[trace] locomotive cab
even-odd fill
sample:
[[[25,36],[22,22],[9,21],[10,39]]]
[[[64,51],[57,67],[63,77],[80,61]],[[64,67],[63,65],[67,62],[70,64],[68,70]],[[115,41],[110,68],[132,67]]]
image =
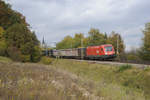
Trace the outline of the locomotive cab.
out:
[[[112,58],[116,57],[115,52],[115,51],[112,45],[104,45],[104,48],[105,58]]]
[[[112,46],[104,46],[104,49],[105,55],[110,55],[115,54],[114,49]]]

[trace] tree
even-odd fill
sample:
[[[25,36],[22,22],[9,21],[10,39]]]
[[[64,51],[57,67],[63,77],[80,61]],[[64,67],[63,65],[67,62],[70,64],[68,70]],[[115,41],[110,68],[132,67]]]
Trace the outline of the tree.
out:
[[[124,53],[125,49],[125,47],[124,43],[120,34],[116,33],[115,33],[113,30],[111,34],[108,38],[107,43],[112,44],[114,47],[116,54],[117,52],[117,47],[118,49],[118,53],[120,54]],[[117,46],[118,43],[118,48]]]
[[[36,37],[34,33],[29,30],[24,24],[19,24],[17,23],[13,25],[6,30],[5,37],[7,44],[9,47],[16,48],[14,49],[18,51],[16,52],[21,52],[19,53],[21,57],[22,55],[22,61],[32,61],[36,62],[33,60],[34,56],[32,54],[34,53],[36,49],[35,50],[35,46],[39,46],[39,42]],[[12,52],[10,50],[15,50],[10,48],[9,50],[9,52]],[[9,53],[10,58],[11,56],[11,54]],[[40,53],[39,54],[40,56]],[[25,58],[26,57],[28,58]],[[18,61],[18,58],[17,59]]]
[[[91,46],[96,45],[100,45],[105,44],[106,40],[105,42],[105,36],[102,32],[101,34],[98,29],[97,29],[91,28],[93,29],[90,29],[89,33],[88,31],[89,36],[89,38],[88,36],[89,41],[88,45]]]
[[[30,31],[28,22],[27,24],[25,18],[21,13],[20,13],[11,9],[11,5],[5,3],[4,1],[0,0],[0,35],[0,40],[1,38],[0,45],[0,55],[2,55],[1,53],[5,51],[5,57],[6,55],[10,57],[14,60],[18,61],[22,61],[27,62],[25,61],[30,61],[34,62],[39,60],[40,56],[40,53],[39,42],[35,34],[35,32]],[[3,31],[4,29],[4,33]],[[8,50],[5,50],[6,49]]]
[[[143,44],[141,48],[140,55],[140,57],[144,60],[150,60],[150,23],[146,23],[148,24],[145,24],[145,29],[143,30],[144,38],[141,40],[143,40]]]
[[[84,41],[84,35],[81,33],[77,34],[79,33],[76,33],[73,39],[74,43],[73,41],[74,45],[73,43],[73,48],[76,48],[81,47],[82,43],[80,43]],[[84,47],[84,44],[83,45]]]
[[[108,38],[106,31],[104,35],[105,43],[106,45]]]
[[[88,43],[89,39],[84,37],[83,33],[77,33],[73,36],[75,37],[67,36],[63,39],[63,40],[56,44],[56,48],[59,49],[65,49],[74,48],[87,47],[88,45]]]
[[[89,46],[89,39],[90,41],[89,37],[85,37],[83,40],[83,47],[85,47]]]
[[[73,48],[73,46],[74,42],[72,37],[70,36],[66,36],[62,41],[56,44],[56,48],[59,49],[66,49]]]
[[[5,30],[9,28],[11,26],[16,23],[22,24],[26,24],[24,25],[29,26],[26,22],[25,17],[21,14],[18,12],[11,9],[11,5],[10,4],[6,4],[4,1],[0,0],[0,27],[1,25],[4,29]]]

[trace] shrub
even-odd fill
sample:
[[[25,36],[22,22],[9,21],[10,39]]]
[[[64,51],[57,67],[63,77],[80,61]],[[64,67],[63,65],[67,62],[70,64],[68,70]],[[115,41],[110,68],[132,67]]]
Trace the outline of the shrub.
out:
[[[36,37],[35,33],[30,31],[26,25],[17,23],[13,25],[7,29],[4,35],[5,38],[9,48],[10,46],[12,49],[12,50],[9,51],[14,51],[16,54],[17,55],[11,54],[14,52],[10,53],[8,52],[9,54],[13,59],[14,60],[16,60],[16,56],[23,58],[24,59],[20,60],[20,58],[18,59],[17,57],[17,61],[19,60],[19,61],[23,61],[38,62],[40,59],[41,54],[40,56],[40,54],[41,50],[40,52],[39,42]],[[13,49],[14,47],[16,50]],[[18,52],[20,54],[17,54]],[[15,55],[13,56],[10,55]],[[15,56],[15,58],[13,57]],[[22,56],[23,54],[23,57]]]
[[[33,50],[33,53],[31,55],[31,59],[29,59],[33,62],[37,62],[40,61],[41,55],[41,49],[37,46],[35,46]]]
[[[141,60],[137,54],[127,54],[127,60],[132,61],[140,62]]]
[[[0,39],[0,56],[6,56],[6,50],[7,46],[5,41]]]
[[[123,72],[124,70],[131,69],[133,67],[131,65],[127,64],[125,65],[123,65],[119,66],[118,72]]]
[[[9,48],[8,46],[7,52],[9,57],[14,61],[22,61],[22,56],[20,51],[15,47],[10,46]]]
[[[0,56],[0,62],[12,62],[12,60],[6,57],[4,57]]]
[[[30,62],[30,55],[21,55],[22,62]]]
[[[53,61],[53,59],[45,56],[41,58],[40,63],[48,65],[52,63]]]

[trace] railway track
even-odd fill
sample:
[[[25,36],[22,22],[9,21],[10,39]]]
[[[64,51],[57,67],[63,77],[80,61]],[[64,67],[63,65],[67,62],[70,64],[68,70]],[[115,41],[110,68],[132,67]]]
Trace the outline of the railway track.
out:
[[[83,61],[91,63],[103,64],[107,64],[112,65],[119,66],[128,64],[134,66],[134,67],[143,68],[150,67],[150,64],[142,64],[129,62],[125,62],[111,61],[100,61],[94,60],[96,61],[90,60],[75,60],[77,61],[83,62]],[[72,59],[74,60],[76,59]]]

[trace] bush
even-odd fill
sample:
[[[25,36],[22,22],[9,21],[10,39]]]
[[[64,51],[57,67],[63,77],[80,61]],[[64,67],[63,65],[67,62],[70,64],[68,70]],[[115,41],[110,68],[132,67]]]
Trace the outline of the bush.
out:
[[[14,61],[22,61],[22,56],[20,51],[15,47],[10,46],[10,48],[9,46],[7,50],[8,56],[9,57]]]
[[[26,25],[17,23],[13,25],[7,29],[5,34],[4,35],[5,38],[9,48],[10,47],[13,49],[11,50],[9,51],[14,51],[12,53],[10,53],[8,52],[10,57],[14,60],[16,61],[17,59],[17,61],[30,62],[28,61],[33,62],[38,62],[40,59],[41,54],[39,53],[41,52],[40,49],[39,42],[36,37],[35,33],[30,31]],[[14,52],[15,53],[16,53],[16,55],[12,54]],[[20,56],[23,59],[21,60],[20,60]],[[16,50],[14,50],[15,47]],[[11,56],[12,55],[14,56]]]
[[[21,55],[22,62],[30,62],[30,55]]]
[[[36,62],[40,61],[41,55],[41,49],[37,46],[35,46],[31,55],[31,59],[29,59],[33,62]]]
[[[118,70],[118,72],[122,72],[128,69],[131,69],[133,67],[131,65],[127,64],[125,65],[121,65]]]
[[[53,59],[45,56],[41,58],[40,63],[45,64],[47,65],[52,64],[53,60]]]
[[[0,39],[0,56],[6,56],[6,52],[7,46],[5,41]]]
[[[141,60],[139,56],[137,55],[139,54],[127,54],[127,59],[128,61],[141,62]]]
[[[4,57],[0,56],[0,62],[12,62],[12,60],[6,57]]]

